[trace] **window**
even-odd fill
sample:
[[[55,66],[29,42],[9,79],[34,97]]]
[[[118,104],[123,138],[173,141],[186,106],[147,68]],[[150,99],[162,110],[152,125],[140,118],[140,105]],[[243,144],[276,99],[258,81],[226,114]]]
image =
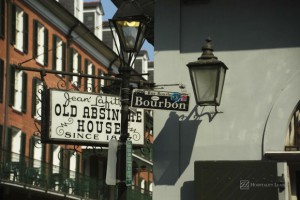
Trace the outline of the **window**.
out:
[[[85,91],[90,92],[94,92],[95,87],[94,80],[93,78],[85,78]],[[96,74],[95,73],[95,66],[90,62],[86,59],[85,62],[85,74],[92,75]]]
[[[55,173],[59,173],[60,171],[61,162],[60,157],[63,161],[63,158],[61,158],[62,154],[62,150],[61,146],[57,145],[53,145],[52,154],[52,164],[53,166],[52,171],[53,175]]]
[[[300,151],[300,101],[299,101],[293,114],[290,121],[285,140],[285,150],[288,151]]]
[[[26,112],[26,108],[27,96],[26,97],[27,89],[27,73],[22,71],[23,70],[16,70],[14,66],[11,65],[10,69],[11,71],[11,78],[10,97],[10,106],[12,106],[12,108],[20,112]]]
[[[41,105],[42,100],[41,97],[42,99],[43,84],[41,80],[35,77],[32,81],[32,117],[36,119],[37,120],[41,120],[42,114],[42,103]]]
[[[7,142],[7,156],[8,162],[22,162],[22,158],[24,157],[25,153],[25,148],[26,134],[19,129],[14,127],[10,127],[12,128],[8,128],[7,135],[6,134]]]
[[[41,142],[41,138],[34,136],[33,135],[30,139],[30,157],[32,158],[32,162],[30,166],[34,168],[40,168],[42,164],[42,160],[43,162],[45,158],[45,144],[42,144]]]
[[[98,79],[98,83],[99,93],[102,93],[103,92],[102,88],[107,85],[105,83],[108,81],[103,79]],[[103,76],[104,74],[102,73],[104,72],[99,69],[98,70],[98,76]]]
[[[81,56],[75,49],[71,48],[69,50],[69,59],[68,63],[69,67],[69,72],[76,73],[80,73],[81,71]],[[79,87],[80,87],[80,80],[78,76],[72,76],[71,75],[70,80],[74,86]]]
[[[16,49],[17,49],[22,52],[27,53],[28,51],[28,15],[21,9],[13,4],[12,7],[12,25],[11,23],[12,28],[11,35],[12,33],[11,39],[12,43]]]
[[[79,154],[73,151],[68,150],[70,151],[68,151],[69,163],[69,169],[70,171],[69,178],[75,179],[76,178],[76,174],[79,170]]]
[[[0,59],[0,102],[3,102],[3,98],[4,84],[4,61]]]
[[[36,20],[34,20],[33,40],[33,56],[36,60],[36,61],[42,65],[47,66],[48,64],[48,30],[40,23]]]
[[[5,34],[5,0],[0,0],[0,38],[4,38]]]
[[[53,45],[52,49],[53,59],[53,70],[61,71],[65,71],[65,56],[66,48],[65,44],[58,36],[54,35],[53,36]]]

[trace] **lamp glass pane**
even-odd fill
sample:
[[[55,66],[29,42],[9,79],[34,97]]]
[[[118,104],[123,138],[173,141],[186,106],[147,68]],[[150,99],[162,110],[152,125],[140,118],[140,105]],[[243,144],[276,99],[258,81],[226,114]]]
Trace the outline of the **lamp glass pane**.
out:
[[[225,78],[225,74],[226,70],[225,68],[221,66],[220,69],[219,74],[220,72],[219,76],[218,89],[217,97],[216,98],[217,104],[220,104],[222,93],[224,82]]]
[[[218,75],[216,68],[211,68],[213,69],[207,68],[201,68],[193,67],[195,68],[191,68],[191,73],[192,79],[194,83],[194,90],[196,97],[197,102],[211,102],[215,100],[217,79],[217,73]]]
[[[142,41],[145,27],[141,22],[137,21],[117,21],[116,24],[118,30],[119,36],[121,41],[124,46],[126,52],[132,52],[138,50]],[[139,34],[140,25],[142,28],[141,32]]]

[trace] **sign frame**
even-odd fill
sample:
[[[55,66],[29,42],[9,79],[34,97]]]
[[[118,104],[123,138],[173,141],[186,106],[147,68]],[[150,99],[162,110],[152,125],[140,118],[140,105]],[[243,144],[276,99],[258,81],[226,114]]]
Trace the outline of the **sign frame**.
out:
[[[161,91],[150,90],[138,89],[134,89],[132,93],[131,103],[131,107],[137,108],[148,109],[152,110],[153,109],[163,110],[180,111],[188,111],[189,109],[189,104],[190,96],[186,93],[177,92]]]
[[[66,139],[67,138],[56,137],[53,130],[54,118],[52,117],[59,112],[58,106],[55,114],[53,112],[53,108],[57,105],[51,105],[58,101],[53,99],[60,98],[58,94],[62,95],[62,92],[65,96],[66,93],[79,96],[86,96],[88,95],[91,99],[96,98],[105,97],[105,106],[109,105],[108,106],[107,110],[119,109],[119,114],[117,123],[121,123],[121,108],[120,97],[115,95],[109,95],[105,94],[74,91],[65,90],[57,89],[49,88],[51,89],[45,89],[42,93],[42,107],[41,128],[42,132],[41,137],[42,143],[65,144],[89,146],[102,146],[107,147],[110,140],[113,139],[119,139],[120,134],[106,134],[108,140],[82,140],[70,138]],[[145,123],[145,115],[144,110],[140,109],[138,111],[139,116],[136,116],[131,112],[129,116],[128,131],[129,135],[128,140],[132,140],[134,146],[138,147],[144,145]],[[59,106],[61,110],[64,108],[70,110],[65,112],[61,111],[59,116],[55,116],[55,120],[62,125],[69,125],[69,127],[72,127],[68,122],[69,117],[73,114],[75,116],[75,106],[77,115],[82,107],[78,106],[80,104],[71,104],[69,100],[68,104],[67,106],[66,101]],[[65,120],[61,121],[63,113],[66,115]],[[106,100],[112,98],[112,105]],[[98,123],[109,123],[113,121],[111,120],[108,122],[102,121]],[[114,129],[121,131],[121,126]],[[70,106],[73,106],[74,111],[71,111]],[[70,100],[74,96],[65,98]],[[89,133],[90,135],[95,133],[94,131]],[[140,125],[137,129],[136,125]],[[72,122],[76,121],[77,117]],[[104,128],[100,130],[105,131]],[[110,135],[109,139],[107,135]],[[68,129],[66,127],[65,131]],[[69,116],[67,116],[68,112]],[[99,135],[103,133],[97,134]]]

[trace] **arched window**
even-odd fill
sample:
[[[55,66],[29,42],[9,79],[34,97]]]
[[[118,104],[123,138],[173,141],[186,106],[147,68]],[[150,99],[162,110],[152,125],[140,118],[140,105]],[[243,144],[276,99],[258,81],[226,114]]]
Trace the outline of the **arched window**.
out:
[[[288,151],[300,151],[300,100],[291,118],[288,130],[286,135],[285,142],[285,150]]]

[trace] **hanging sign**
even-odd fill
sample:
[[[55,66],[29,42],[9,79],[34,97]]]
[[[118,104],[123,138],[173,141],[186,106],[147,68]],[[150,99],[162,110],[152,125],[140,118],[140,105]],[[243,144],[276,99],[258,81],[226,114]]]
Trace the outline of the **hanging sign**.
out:
[[[184,111],[188,111],[189,105],[189,95],[187,94],[177,92],[157,91],[150,90],[134,89],[132,95],[131,106],[136,108],[157,109],[167,110]]]
[[[121,128],[121,109],[120,98],[117,96],[103,95],[104,94],[87,93],[50,89],[47,94],[48,112],[44,113],[42,117],[47,121],[41,125],[47,126],[42,130],[46,130],[46,142],[84,145],[89,144],[97,144],[95,145],[104,144],[106,147],[111,139],[119,139]],[[136,113],[131,113],[128,117],[129,120],[128,127],[129,138],[128,139],[132,141],[134,145],[143,145],[144,141],[144,112],[142,109],[138,109]]]

